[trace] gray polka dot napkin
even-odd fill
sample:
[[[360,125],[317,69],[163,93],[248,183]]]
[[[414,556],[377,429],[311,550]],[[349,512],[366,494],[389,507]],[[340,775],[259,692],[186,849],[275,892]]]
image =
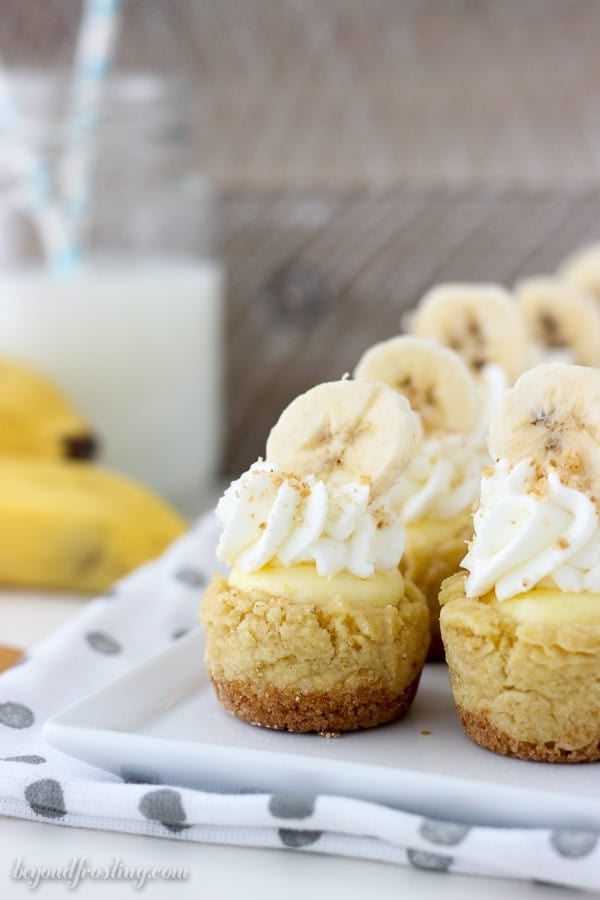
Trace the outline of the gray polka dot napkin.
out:
[[[381,805],[344,797],[249,794],[225,795],[144,782],[134,773],[123,779],[62,754],[45,743],[41,730],[46,719],[164,649],[194,625],[201,593],[215,567],[216,525],[210,514],[171,547],[163,557],[139,569],[106,594],[88,603],[81,614],[32,650],[22,663],[0,676],[0,814],[72,826],[131,832],[172,839],[312,851],[392,862],[440,872],[457,872],[511,877],[600,891],[600,847],[597,833],[573,830],[490,828],[433,820]]]

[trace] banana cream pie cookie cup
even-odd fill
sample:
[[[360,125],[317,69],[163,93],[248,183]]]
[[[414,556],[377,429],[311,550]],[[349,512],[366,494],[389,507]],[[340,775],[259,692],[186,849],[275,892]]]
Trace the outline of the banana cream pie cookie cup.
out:
[[[472,505],[478,496],[481,472],[491,461],[483,436],[482,421],[485,403],[477,381],[459,354],[428,339],[402,335],[375,345],[366,351],[356,367],[355,377],[372,379],[386,384],[407,398],[413,410],[419,414],[423,428],[423,438],[392,492],[392,504],[405,526],[407,542],[400,569],[425,593],[430,613],[431,641],[428,658],[439,661],[444,655],[439,626],[439,592],[442,581],[458,569],[472,534]]]
[[[215,576],[204,597],[199,614],[206,633],[206,663],[220,703],[235,716],[257,725],[298,732],[335,733],[376,726],[397,719],[410,709],[429,645],[429,617],[424,595],[398,570],[405,543],[403,524],[390,505],[390,493],[412,456],[422,434],[419,419],[405,399],[380,383],[346,380],[319,385],[296,399],[283,413],[269,436],[265,461],[260,460],[229,487],[216,508],[222,531],[217,553],[232,569],[227,579]]]
[[[600,370],[556,363],[539,366],[524,374],[504,397],[490,427],[489,446],[495,462],[482,478],[480,507],[474,517],[474,535],[461,572],[444,581],[440,595],[442,633],[456,708],[466,733],[474,742],[496,753],[547,762],[582,762],[600,760]]]

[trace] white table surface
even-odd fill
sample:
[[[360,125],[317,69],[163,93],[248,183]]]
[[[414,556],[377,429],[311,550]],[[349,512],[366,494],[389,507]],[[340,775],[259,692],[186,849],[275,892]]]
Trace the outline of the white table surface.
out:
[[[45,881],[35,893],[46,898],[67,896],[94,897],[110,893],[111,900],[135,896],[230,900],[243,898],[267,900],[294,900],[312,894],[317,898],[356,900],[374,897],[378,900],[405,898],[456,900],[480,899],[501,900],[519,898],[558,900],[588,896],[579,892],[522,882],[426,872],[408,867],[286,850],[268,850],[194,844],[141,836],[70,828],[53,824],[0,817],[0,897],[5,900],[33,895],[25,882],[11,879],[17,858],[32,866],[65,866],[74,857],[86,857],[91,865],[106,866],[117,857],[127,866],[188,866],[189,876],[186,881],[148,882],[140,893],[128,881],[99,882],[83,881],[74,893],[63,884]],[[55,597],[0,594],[0,643],[27,648],[77,613],[85,601]]]

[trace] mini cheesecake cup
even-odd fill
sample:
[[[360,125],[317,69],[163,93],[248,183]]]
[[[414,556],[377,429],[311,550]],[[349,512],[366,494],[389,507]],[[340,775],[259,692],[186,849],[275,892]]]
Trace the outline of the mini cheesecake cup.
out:
[[[396,573],[398,589],[393,602],[370,602],[335,591],[327,598],[293,600],[262,588],[240,589],[216,575],[205,593],[199,614],[206,633],[206,664],[219,701],[228,711],[251,724],[295,732],[337,733],[374,727],[397,719],[406,713],[415,697],[429,642],[429,616],[424,596],[409,580]],[[285,577],[294,580],[294,569],[290,568]]]
[[[465,573],[459,573],[444,581],[440,594],[441,630],[456,709],[466,734],[477,744],[495,753],[530,760],[562,763],[600,761],[600,596],[565,594],[561,597],[558,591],[533,591],[514,600],[497,601],[493,595],[475,599],[465,597]]]

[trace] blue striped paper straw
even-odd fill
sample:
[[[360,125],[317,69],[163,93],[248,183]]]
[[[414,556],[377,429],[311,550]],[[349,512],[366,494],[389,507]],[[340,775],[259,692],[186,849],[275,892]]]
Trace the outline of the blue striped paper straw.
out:
[[[26,208],[37,232],[40,243],[46,258],[56,271],[62,271],[67,263],[71,265],[75,253],[67,228],[64,216],[53,196],[51,174],[45,161],[35,155],[24,139],[19,138],[20,116],[6,69],[0,60],[0,127],[4,141],[12,143],[26,190]]]
[[[122,6],[121,0],[86,0],[80,25],[74,63],[74,72],[67,117],[67,141],[60,167],[59,179],[64,208],[75,242],[79,233],[90,202],[91,181],[90,174],[92,138],[97,122],[100,97],[110,69],[120,27]]]

